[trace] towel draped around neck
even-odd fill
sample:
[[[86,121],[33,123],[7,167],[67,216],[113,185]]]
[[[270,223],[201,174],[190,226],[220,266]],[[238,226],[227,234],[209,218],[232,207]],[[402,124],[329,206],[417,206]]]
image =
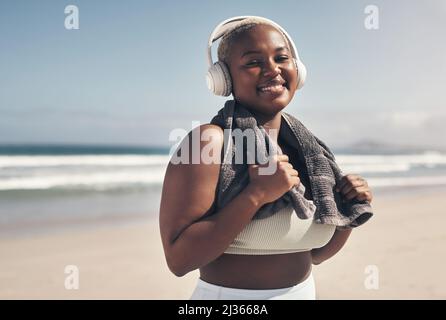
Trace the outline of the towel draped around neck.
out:
[[[348,229],[356,227],[366,222],[373,214],[372,209],[368,201],[361,201],[353,199],[344,203],[335,188],[342,178],[343,174],[335,161],[335,157],[328,147],[308,130],[299,120],[287,113],[281,112],[282,117],[279,136],[295,150],[306,167],[310,184],[313,201],[309,200],[304,197],[305,188],[302,183],[292,188],[281,197],[273,202],[263,205],[252,219],[262,219],[270,216],[287,206],[293,206],[295,212],[300,219],[312,219],[317,223],[334,225],[341,229]],[[211,121],[211,124],[219,125],[224,131],[224,146],[222,152],[223,160],[221,165],[216,193],[215,208],[214,213],[221,209],[244,189],[249,183],[248,163],[243,160],[253,157],[256,164],[266,164],[269,155],[281,153],[280,148],[275,144],[262,126],[257,124],[256,118],[247,108],[233,100],[228,100],[223,107]],[[255,146],[256,152],[250,152],[244,143],[242,150],[234,140],[235,129],[252,131],[255,137]],[[239,161],[242,152],[243,161]]]

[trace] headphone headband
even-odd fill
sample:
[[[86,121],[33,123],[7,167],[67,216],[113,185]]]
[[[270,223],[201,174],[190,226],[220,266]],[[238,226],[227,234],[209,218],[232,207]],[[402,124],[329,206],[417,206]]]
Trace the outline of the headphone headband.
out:
[[[234,23],[241,21],[246,19],[253,18],[257,20],[262,21],[275,27],[283,33],[287,39],[290,44],[293,57],[299,60],[298,52],[294,43],[292,39],[284,29],[279,25],[273,21],[266,18],[261,17],[257,16],[237,16],[225,20],[220,23],[216,27],[210,35],[208,42],[207,51],[208,64],[210,68],[214,64],[212,58],[212,52],[211,48],[213,43],[225,35],[227,31],[231,28]]]

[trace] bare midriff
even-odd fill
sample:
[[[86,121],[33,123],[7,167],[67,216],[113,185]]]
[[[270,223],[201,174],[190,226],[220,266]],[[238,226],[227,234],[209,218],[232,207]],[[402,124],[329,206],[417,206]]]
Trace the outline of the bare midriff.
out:
[[[312,266],[311,251],[302,252],[270,255],[246,255],[224,254],[204,267],[200,268],[200,279],[209,283],[226,287],[244,289],[276,289],[290,287],[302,282],[310,275]]]

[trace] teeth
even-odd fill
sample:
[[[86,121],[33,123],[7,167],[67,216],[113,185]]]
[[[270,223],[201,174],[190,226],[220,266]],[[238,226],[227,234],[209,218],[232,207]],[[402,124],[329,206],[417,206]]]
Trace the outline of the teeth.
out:
[[[265,92],[269,91],[278,90],[282,88],[284,86],[282,85],[273,85],[275,86],[271,86],[263,87],[259,89],[261,92]]]

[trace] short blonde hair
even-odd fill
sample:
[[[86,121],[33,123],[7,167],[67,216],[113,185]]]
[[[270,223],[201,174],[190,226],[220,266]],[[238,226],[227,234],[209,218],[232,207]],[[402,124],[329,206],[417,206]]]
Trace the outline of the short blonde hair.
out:
[[[218,60],[227,64],[229,57],[231,48],[234,44],[238,37],[249,30],[258,25],[267,25],[272,27],[281,33],[290,49],[291,47],[287,37],[283,32],[274,25],[264,20],[263,20],[254,17],[243,20],[237,23],[229,29],[221,39],[218,48]]]

